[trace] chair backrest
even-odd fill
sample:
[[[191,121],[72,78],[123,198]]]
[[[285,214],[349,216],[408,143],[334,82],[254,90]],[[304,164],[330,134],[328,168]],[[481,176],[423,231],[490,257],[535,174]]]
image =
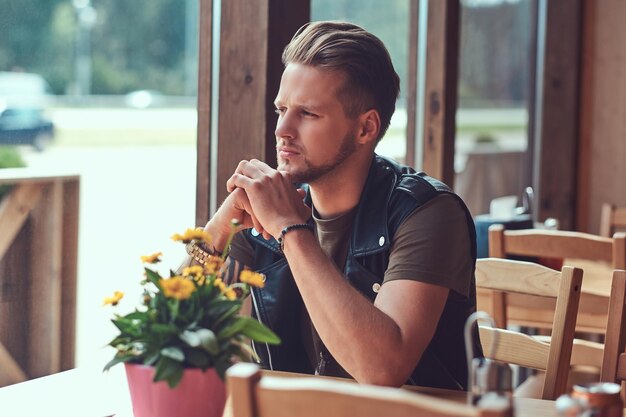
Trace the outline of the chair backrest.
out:
[[[257,365],[241,363],[233,366],[227,372],[227,381],[233,417],[356,417],[376,417],[383,416],[406,417],[449,417],[456,416],[479,417],[505,417],[508,410],[501,408],[488,410],[475,407],[462,403],[401,389],[357,384],[351,381],[342,381],[317,377],[305,376],[296,378],[273,375],[263,375]]]
[[[614,270],[613,275],[609,304],[609,308],[604,351],[600,379],[602,381],[622,383],[622,397],[626,394],[624,381],[626,381],[626,271],[622,270]]]
[[[476,287],[497,292],[503,294],[501,305],[494,309],[494,315],[499,314],[506,318],[507,298],[516,294],[521,294],[533,299],[527,302],[529,309],[536,300],[540,305],[545,301],[554,304],[554,315],[550,342],[541,341],[525,334],[501,328],[479,327],[480,335],[485,357],[530,368],[545,370],[545,379],[542,394],[543,399],[553,400],[565,392],[568,375],[583,273],[582,269],[565,266],[560,272],[533,263],[503,259],[487,258],[476,260]]]
[[[510,255],[551,258],[572,258],[606,262],[612,265],[612,269],[626,269],[626,233],[618,233],[612,238],[579,232],[537,229],[515,230],[505,230],[502,225],[492,225],[489,229],[489,257],[504,258]]]
[[[626,207],[617,207],[608,203],[604,203],[601,210],[600,231],[600,236],[611,237],[618,229],[621,230],[626,229]]]

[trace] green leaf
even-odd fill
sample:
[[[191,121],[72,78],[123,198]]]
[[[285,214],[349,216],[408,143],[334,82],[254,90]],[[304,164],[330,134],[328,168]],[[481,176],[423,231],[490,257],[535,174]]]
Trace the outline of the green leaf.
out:
[[[182,362],[185,360],[185,356],[183,350],[177,347],[172,346],[161,349],[160,353],[165,357],[172,359],[178,362]]]
[[[184,369],[183,364],[166,357],[161,357],[161,359],[157,362],[155,376],[153,381],[156,382],[163,380],[167,381],[170,388],[174,388],[178,383],[182,377]]]
[[[225,380],[225,375],[227,370],[232,364],[232,362],[226,357],[222,357],[217,360],[215,364],[215,368],[218,374],[222,380]]]
[[[124,334],[127,334],[133,336],[138,336],[140,332],[139,333],[138,323],[133,320],[127,319],[124,317],[119,317],[111,320],[116,327]]]
[[[160,275],[156,272],[148,268],[145,268],[146,276],[147,280],[152,283],[156,285],[160,290],[161,288],[159,282],[160,278],[161,279]]]
[[[123,318],[130,320],[135,320],[146,321],[148,317],[148,313],[139,311],[135,311],[133,312],[128,314]]]
[[[160,336],[165,336],[174,334],[178,331],[177,330],[176,326],[169,324],[164,324],[156,323],[151,326],[151,331]]]
[[[272,344],[276,345],[281,343],[280,339],[275,333],[255,319],[248,317],[241,317],[241,319],[245,320],[245,325],[242,329],[240,333],[257,342]]]
[[[202,328],[196,331],[196,332],[200,338],[200,344],[204,350],[213,355],[217,355],[220,351],[218,341],[216,336],[213,331],[208,329]]]
[[[189,346],[192,347],[196,347],[200,346],[201,342],[201,338],[197,331],[196,331],[187,330],[182,333],[179,336],[180,339]]]
[[[217,328],[230,318],[234,317],[240,310],[242,305],[236,304],[229,309],[224,312],[219,316],[218,316],[214,322],[213,327],[217,329]]]
[[[201,368],[208,368],[212,363],[212,359],[206,352],[198,350],[190,350],[186,352],[186,358],[188,363],[194,367]]]
[[[217,337],[220,341],[222,340],[229,339],[233,336],[241,332],[246,325],[245,317],[238,317],[233,323],[227,326],[218,333]]]
[[[127,362],[131,359],[135,358],[135,356],[131,355],[116,355],[112,360],[107,363],[103,369],[103,371],[107,371],[113,366],[119,363]]]

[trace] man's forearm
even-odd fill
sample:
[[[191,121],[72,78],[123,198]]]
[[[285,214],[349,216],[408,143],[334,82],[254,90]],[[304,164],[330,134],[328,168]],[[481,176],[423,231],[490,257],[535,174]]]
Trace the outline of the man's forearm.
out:
[[[293,231],[286,236],[285,254],[312,321],[322,340],[333,356],[345,370],[360,382],[388,385],[399,385],[405,382],[419,359],[423,351],[407,353],[408,348],[400,328],[394,320],[374,305],[349,284],[321,249],[314,235],[307,231]]]

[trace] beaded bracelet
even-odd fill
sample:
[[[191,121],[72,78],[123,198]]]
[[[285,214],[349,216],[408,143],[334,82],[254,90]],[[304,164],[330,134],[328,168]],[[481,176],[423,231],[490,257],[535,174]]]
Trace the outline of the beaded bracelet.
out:
[[[278,241],[281,252],[284,250],[284,238],[287,233],[294,230],[302,229],[306,229],[312,232],[312,233],[316,233],[313,225],[305,223],[300,223],[302,224],[294,224],[287,226],[286,227],[282,229],[280,237],[279,236]]]

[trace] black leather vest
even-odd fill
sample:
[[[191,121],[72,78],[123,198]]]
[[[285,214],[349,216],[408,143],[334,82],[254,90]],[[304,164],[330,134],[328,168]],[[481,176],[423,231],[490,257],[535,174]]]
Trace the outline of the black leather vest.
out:
[[[443,183],[411,169],[376,155],[371,165],[354,221],[344,272],[345,278],[358,290],[369,299],[373,301],[376,295],[372,288],[375,283],[381,284],[388,265],[391,240],[399,226],[412,211],[441,193],[455,194]],[[286,261],[274,239],[266,241],[252,229],[245,232],[245,236],[255,249],[255,270],[268,276],[264,288],[252,290],[253,315],[279,335],[283,342],[278,347],[258,343],[254,346],[263,366],[269,369],[306,373],[314,373],[302,343],[300,314],[303,302]],[[463,327],[466,319],[475,309],[475,281],[472,267],[470,296],[466,298],[451,292],[433,338],[407,383],[418,385],[454,389],[467,389],[467,369],[463,333]],[[472,248],[471,253],[474,263],[476,258],[475,228],[471,215],[460,199],[465,210]],[[476,334],[474,352],[482,356],[480,345]],[[305,200],[310,206],[310,197],[307,193]],[[384,355],[393,355],[395,352],[380,352]]]

